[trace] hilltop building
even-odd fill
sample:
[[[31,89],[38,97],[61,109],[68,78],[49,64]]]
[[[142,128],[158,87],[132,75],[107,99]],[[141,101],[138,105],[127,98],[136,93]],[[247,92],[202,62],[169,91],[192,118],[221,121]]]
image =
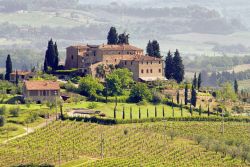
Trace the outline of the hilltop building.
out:
[[[11,82],[15,83],[16,81],[17,78],[19,82],[25,82],[23,81],[28,80],[32,78],[33,78],[34,74],[32,72],[28,71],[15,71],[11,73],[10,76],[10,82]]]
[[[128,68],[133,74],[134,80],[139,81],[153,81],[158,79],[165,80],[163,66],[163,60],[159,58],[156,58],[144,55],[143,50],[134,46],[125,44],[117,45],[108,45],[102,44],[104,45],[81,45],[71,46],[66,49],[66,56],[65,69],[79,69],[82,73],[91,75],[96,77],[100,77],[97,68],[101,66],[106,74],[110,72],[112,68]]]

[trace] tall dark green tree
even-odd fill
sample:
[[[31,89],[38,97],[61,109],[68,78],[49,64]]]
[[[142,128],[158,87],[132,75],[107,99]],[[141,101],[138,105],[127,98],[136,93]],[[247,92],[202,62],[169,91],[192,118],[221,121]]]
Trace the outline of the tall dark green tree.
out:
[[[200,72],[198,77],[198,81],[197,85],[198,83],[197,87],[198,85],[198,90],[200,90],[202,83],[202,77]]]
[[[178,89],[176,97],[177,104],[181,103],[180,102],[180,93]]]
[[[115,27],[111,27],[108,34],[107,39],[107,44],[112,45],[116,45],[118,42],[118,34]]]
[[[176,50],[176,51],[173,58],[173,71],[175,72],[173,78],[178,82],[176,83],[181,83],[183,81],[184,77],[184,67],[182,59],[178,50]]]
[[[196,90],[197,86],[197,77],[195,72],[193,80],[193,86]]]
[[[55,59],[53,65],[53,69],[57,69],[59,64],[59,54],[58,49],[56,41],[54,45],[56,56],[55,54]]]
[[[17,69],[16,71],[16,74],[15,83],[17,87],[19,82],[19,77]]]
[[[152,43],[149,39],[149,41],[147,45],[146,49],[148,56],[152,56],[154,53]]]
[[[237,95],[238,93],[238,82],[235,78],[234,85],[234,90]]]
[[[118,36],[118,44],[127,44],[128,46],[129,42],[129,34],[126,34],[125,32],[121,34]]]
[[[174,73],[173,69],[174,71],[173,66],[173,57],[170,51],[169,51],[167,56],[165,60],[165,77],[168,79],[173,79],[174,77]]]
[[[196,107],[197,99],[197,95],[196,90],[194,86],[195,85],[192,85],[191,96],[191,104],[195,107]]]
[[[11,57],[12,56],[8,55],[6,61],[6,69],[5,80],[9,81],[10,79],[10,75],[12,72],[12,62]]]
[[[157,40],[153,40],[152,42],[153,54],[152,56],[157,58],[161,58],[160,50],[160,46]]]
[[[44,67],[43,65],[44,68],[43,70],[46,74],[48,71],[48,65],[46,57],[44,61]]]
[[[188,103],[188,84],[186,82],[184,95],[185,97],[184,98],[185,102],[184,102],[186,106]]]
[[[56,70],[58,66],[59,60],[57,47],[56,43],[54,46],[54,43],[52,39],[48,41],[48,44],[45,56],[44,62],[45,65],[46,62],[45,61],[47,61],[47,66],[52,68],[52,70]]]

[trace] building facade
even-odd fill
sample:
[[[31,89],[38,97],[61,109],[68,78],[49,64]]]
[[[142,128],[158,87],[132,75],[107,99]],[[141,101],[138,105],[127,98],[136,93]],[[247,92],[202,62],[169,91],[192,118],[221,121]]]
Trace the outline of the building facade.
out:
[[[25,81],[23,87],[23,94],[24,100],[28,100],[27,99],[40,103],[44,101],[55,101],[57,96],[58,98],[60,95],[60,87],[58,82],[52,81]]]
[[[16,82],[16,78],[19,82],[24,82],[22,81],[28,80],[32,78],[33,78],[34,74],[32,72],[26,71],[15,71],[11,73],[10,76],[10,82],[16,83],[14,82]]]
[[[144,55],[143,50],[134,46],[125,44],[119,45],[106,45],[83,45],[71,46],[66,49],[66,56],[65,69],[71,69],[75,68],[81,70],[85,75],[89,74],[96,77],[99,77],[98,70],[97,70],[99,66],[102,66],[106,73],[109,73],[111,66],[114,68],[128,68],[133,74],[134,80],[139,81],[144,80],[142,81],[154,80],[158,79],[165,80],[163,73],[163,63],[162,59],[152,57]]]

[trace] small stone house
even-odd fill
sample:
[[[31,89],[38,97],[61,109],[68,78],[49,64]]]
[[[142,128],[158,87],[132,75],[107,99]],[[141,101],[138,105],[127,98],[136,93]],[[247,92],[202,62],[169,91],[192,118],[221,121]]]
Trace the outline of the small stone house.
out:
[[[25,82],[23,81],[28,80],[32,78],[33,78],[34,74],[32,72],[28,71],[15,71],[11,73],[10,76],[10,82],[11,82],[15,83],[16,81],[17,78],[19,82]]]
[[[54,81],[25,81],[23,87],[23,94],[24,100],[29,99],[38,103],[40,103],[44,101],[53,101],[58,97],[60,96],[60,87],[58,82]]]

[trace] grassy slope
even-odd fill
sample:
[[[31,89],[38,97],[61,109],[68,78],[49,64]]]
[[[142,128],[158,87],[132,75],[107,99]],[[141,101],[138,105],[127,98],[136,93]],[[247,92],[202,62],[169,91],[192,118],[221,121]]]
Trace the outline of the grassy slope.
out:
[[[224,140],[228,139],[235,140],[240,140],[249,145],[249,134],[248,132],[249,124],[246,123],[237,125],[232,123],[225,123],[225,135],[219,134],[220,123],[204,122],[167,122],[166,134],[164,128],[164,123],[155,123],[135,124],[125,125],[107,126],[85,123],[67,122],[58,122],[51,124],[47,127],[39,130],[34,133],[17,140],[12,141],[0,149],[0,166],[6,166],[20,164],[21,162],[26,163],[36,163],[40,164],[45,162],[58,165],[59,161],[59,155],[61,155],[61,163],[66,163],[65,166],[126,166],[223,166],[247,166],[247,164],[242,163],[238,158],[234,159],[228,156],[221,158],[221,154],[211,151],[207,151],[202,147],[191,140],[193,135],[203,135],[211,140]],[[101,147],[100,143],[102,132],[104,141],[104,159],[100,159]],[[174,140],[170,140],[170,129],[174,130],[177,135]],[[125,129],[127,132],[125,135]]]

